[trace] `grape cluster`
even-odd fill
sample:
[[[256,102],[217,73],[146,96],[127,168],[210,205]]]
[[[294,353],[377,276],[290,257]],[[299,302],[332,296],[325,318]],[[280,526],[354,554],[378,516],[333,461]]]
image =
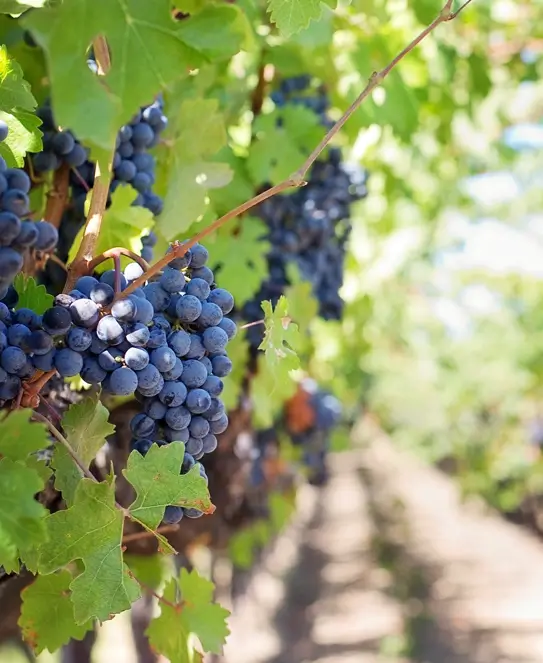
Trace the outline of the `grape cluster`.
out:
[[[18,168],[8,168],[4,159],[0,155],[0,300],[6,295],[9,287],[16,274],[22,270],[26,253],[31,250],[47,253],[53,251],[58,241],[58,233],[55,227],[45,221],[35,222],[27,218],[30,213],[29,193],[31,186],[31,181],[26,172]],[[8,126],[0,120],[0,142],[5,141],[9,131]]]
[[[241,312],[241,317],[249,322],[259,320],[262,316],[260,301],[271,300],[274,305],[289,283],[286,267],[291,263],[297,265],[303,279],[309,281],[319,305],[319,315],[325,319],[337,319],[341,317],[343,304],[339,291],[343,283],[346,249],[351,230],[350,211],[351,204],[367,195],[367,173],[360,168],[343,164],[340,149],[331,148],[325,157],[317,161],[310,172],[307,185],[290,195],[278,195],[268,199],[259,205],[256,212],[268,227],[267,239],[272,247],[267,257],[269,278],[264,282],[254,299],[246,303]],[[327,123],[325,112],[327,108],[326,96],[322,90],[302,94],[310,80],[307,76],[283,81],[280,90],[271,96],[279,107],[287,103],[304,104],[320,115],[323,124]],[[261,341],[262,328],[255,326],[247,330],[248,338],[253,347],[257,347]]]
[[[99,278],[84,276],[78,279],[73,290],[55,297],[55,305],[39,316],[27,309],[12,310],[17,303],[14,291],[10,302],[0,304],[0,398],[4,401],[17,397],[24,380],[32,377],[38,371],[48,372],[54,370],[64,379],[78,375],[87,383],[102,386],[103,391],[118,396],[135,395],[141,404],[141,411],[129,423],[133,434],[132,448],[145,455],[153,443],[161,445],[177,441],[185,444],[185,470],[217,447],[217,435],[224,432],[229,424],[221,398],[223,379],[232,371],[232,364],[226,352],[227,343],[236,333],[236,325],[227,315],[235,304],[229,291],[216,287],[213,271],[206,265],[209,253],[201,244],[195,244],[183,257],[173,259],[155,280],[144,282],[142,268],[137,262],[129,263],[123,272],[106,271]],[[180,510],[172,507],[167,514],[168,521],[180,520],[181,516],[198,517],[203,513],[193,509]],[[143,284],[122,298],[114,295],[127,289],[137,278]]]

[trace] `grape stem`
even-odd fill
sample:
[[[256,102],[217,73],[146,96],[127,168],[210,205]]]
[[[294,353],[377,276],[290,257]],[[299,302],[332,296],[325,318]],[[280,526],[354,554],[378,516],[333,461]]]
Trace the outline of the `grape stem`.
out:
[[[107,163],[100,164],[100,160],[96,162],[94,183],[92,192],[89,212],[81,242],[76,257],[68,267],[68,272],[64,292],[72,290],[78,278],[88,272],[88,267],[93,257],[100,231],[102,221],[107,202],[110,184],[110,176],[114,151],[109,156]],[[98,75],[103,76],[107,74],[111,65],[109,51],[106,40],[103,36],[97,36],[93,43],[95,59],[98,67]]]
[[[306,159],[300,168],[284,181],[264,191],[220,217],[189,240],[184,242],[175,242],[171,244],[170,251],[153,265],[127,288],[116,296],[115,300],[124,298],[146,283],[149,278],[161,271],[173,260],[186,254],[189,248],[217,230],[230,220],[239,216],[267,199],[288,189],[301,187],[306,185],[305,177],[313,164],[328,145],[349,119],[376,87],[380,86],[393,69],[422,41],[441,24],[452,20],[458,16],[462,10],[470,4],[473,0],[466,0],[458,10],[452,11],[453,0],[447,0],[437,17],[416,37],[381,71],[372,73],[364,89]]]
[[[125,255],[140,265],[144,271],[149,269],[148,263],[140,256],[128,249],[121,247],[115,247],[100,254],[92,259],[88,266],[89,272],[92,273],[99,264],[109,259],[114,259],[122,255]]]

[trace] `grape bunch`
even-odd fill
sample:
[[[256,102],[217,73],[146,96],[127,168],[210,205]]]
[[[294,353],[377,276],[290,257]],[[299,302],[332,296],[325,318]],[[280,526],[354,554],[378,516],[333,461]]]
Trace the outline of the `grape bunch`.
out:
[[[88,384],[101,386],[104,392],[117,396],[136,395],[142,409],[129,423],[133,434],[132,448],[145,455],[153,443],[160,445],[176,442],[185,443],[185,469],[216,449],[218,435],[227,429],[228,418],[220,398],[223,388],[223,379],[232,371],[232,363],[225,348],[236,333],[236,324],[227,316],[235,304],[230,292],[216,286],[213,272],[207,265],[208,251],[197,243],[181,257],[174,258],[155,280],[146,282],[142,266],[135,262],[129,263],[123,272],[106,271],[100,277],[82,276],[76,282],[73,291],[56,296],[54,305],[40,316],[25,308],[14,310],[17,295],[13,290],[11,301],[0,305],[0,367],[0,399],[5,402],[18,396],[25,380],[32,378],[39,371],[56,371],[63,379],[79,375]],[[201,511],[190,509],[181,510],[172,507],[167,514],[168,522],[202,515]],[[130,286],[132,291],[124,297],[118,296]]]
[[[267,239],[272,247],[267,257],[269,278],[262,284],[260,290],[254,298],[245,304],[240,317],[249,322],[259,320],[262,316],[260,301],[271,300],[274,305],[289,283],[287,268],[292,263],[297,266],[303,279],[310,282],[319,306],[319,315],[325,319],[340,319],[344,305],[339,292],[343,283],[345,255],[351,229],[351,204],[367,195],[367,173],[356,166],[343,164],[341,150],[331,147],[325,157],[315,163],[310,172],[307,185],[290,195],[278,195],[268,199],[255,208],[256,213],[268,226]],[[309,77],[297,77],[293,79],[286,79],[272,98],[279,107],[287,103],[303,104],[318,114],[323,124],[328,124],[326,117],[327,101],[323,89],[315,92],[307,88],[310,81]],[[255,326],[247,330],[248,338],[253,348],[257,348],[261,340],[262,328]]]
[[[30,214],[29,192],[31,187],[31,181],[26,172],[18,168],[8,168],[4,159],[0,155],[0,300],[5,297],[9,287],[17,273],[22,270],[26,253],[31,250],[48,253],[54,250],[58,241],[58,233],[55,227],[45,221],[35,222],[28,218]],[[0,142],[6,141],[10,128],[4,122],[0,120]]]

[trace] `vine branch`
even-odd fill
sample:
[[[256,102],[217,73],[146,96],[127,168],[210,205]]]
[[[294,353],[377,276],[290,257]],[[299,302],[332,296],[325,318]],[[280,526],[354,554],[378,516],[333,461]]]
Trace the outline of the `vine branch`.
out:
[[[470,4],[473,0],[466,0],[457,11],[452,11],[453,0],[447,0],[437,17],[396,56],[388,65],[378,72],[373,72],[363,90],[310,154],[299,169],[282,182],[260,193],[227,213],[199,232],[192,238],[184,242],[176,242],[172,244],[170,252],[155,263],[140,277],[134,281],[130,286],[116,296],[116,300],[125,297],[146,283],[149,278],[164,269],[171,261],[184,255],[192,246],[217,230],[228,221],[239,216],[267,199],[290,188],[297,188],[306,185],[305,177],[309,169],[328,145],[349,119],[376,87],[382,84],[385,79],[395,67],[431,33],[441,24],[452,20],[458,16],[462,10]]]
[[[63,213],[68,199],[69,187],[69,180],[70,168],[68,164],[64,163],[55,171],[51,188],[47,193],[47,202],[44,214],[44,219],[57,228],[59,228]]]
[[[115,259],[121,255],[125,255],[140,265],[144,271],[149,270],[149,265],[142,257],[128,249],[121,247],[114,247],[93,258],[88,265],[89,272],[94,271],[97,266],[109,259]]]
[[[95,176],[91,199],[89,212],[80,246],[74,260],[69,266],[64,292],[69,292],[73,287],[78,277],[87,272],[89,263],[92,259],[99,235],[102,221],[107,202],[110,184],[110,175],[113,153],[109,155],[107,164],[101,166],[98,160],[95,169]],[[105,76],[108,72],[111,65],[109,50],[104,36],[99,36],[93,41],[94,54],[98,69],[98,75]]]

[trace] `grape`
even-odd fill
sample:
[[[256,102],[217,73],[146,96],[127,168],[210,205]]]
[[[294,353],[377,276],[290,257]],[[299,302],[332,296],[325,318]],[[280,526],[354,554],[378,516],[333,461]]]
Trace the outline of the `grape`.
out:
[[[112,372],[118,369],[122,366],[123,353],[114,347],[105,350],[98,355],[98,363],[102,369],[108,372]]]
[[[193,296],[202,301],[206,300],[210,294],[210,288],[208,283],[204,280],[200,278],[192,278],[190,282],[186,285],[186,294]]]
[[[111,345],[118,345],[124,338],[123,329],[117,320],[113,316],[109,315],[99,320],[96,331],[96,333],[99,339]],[[79,302],[75,302],[76,305]]]
[[[193,508],[189,508],[191,509],[184,509],[184,516],[193,519],[199,518],[203,516],[203,511]]]
[[[166,371],[162,373],[163,376],[166,381],[175,381],[179,379],[182,374],[183,370],[183,362],[177,356],[175,367],[169,371]]]
[[[213,370],[213,374],[221,378],[225,377],[231,372],[232,368],[232,362],[227,356],[223,355],[217,355],[213,357],[212,356],[211,361]]]
[[[130,159],[134,153],[134,149],[131,143],[125,143],[121,144],[117,150],[116,155],[120,156],[119,162],[119,166],[123,159]],[[135,178],[138,175],[136,174]]]
[[[11,317],[11,313],[7,306],[2,302],[0,302],[0,321],[4,321],[4,322],[10,319]]]
[[[115,281],[116,275],[115,270],[108,270],[102,274],[100,278],[100,282],[105,283],[114,288],[115,286]],[[128,283],[123,273],[119,274],[120,280],[120,287],[121,291],[127,288]]]
[[[165,381],[164,385],[159,395],[159,398],[161,402],[171,408],[174,408],[183,404],[187,395],[187,388],[182,382],[170,381]]]
[[[152,440],[144,438],[140,438],[132,441],[131,445],[131,449],[137,451],[142,455],[145,456],[153,444]]]
[[[46,355],[53,347],[53,339],[48,333],[42,330],[34,330],[26,340],[26,346],[28,350],[36,355]]]
[[[132,141],[136,147],[146,147],[150,146],[153,141],[155,135],[153,130],[148,124],[141,122],[132,127]]]
[[[57,350],[53,348],[46,353],[42,355],[36,353],[32,356],[31,360],[34,366],[39,370],[46,372],[53,370],[54,366],[54,358]]]
[[[163,202],[161,198],[157,195],[153,193],[146,193],[144,196],[144,206],[156,216],[160,215],[162,211],[163,207]]]
[[[202,305],[202,309],[201,313],[196,322],[200,327],[206,327],[217,326],[221,322],[223,315],[221,309],[216,304],[208,302],[204,302]]]
[[[172,328],[171,325],[166,318],[165,318],[161,315],[157,315],[153,317],[153,322],[156,327],[168,333],[170,332]]]
[[[75,285],[75,289],[82,293],[87,297],[89,297],[92,290],[99,283],[98,280],[91,276],[81,276],[77,281]]]
[[[103,382],[106,377],[107,373],[99,364],[95,358],[91,357],[86,357],[83,362],[83,366],[81,370],[81,378],[86,382],[90,384],[99,384]]]
[[[184,428],[179,430],[175,430],[165,425],[163,428],[165,438],[167,442],[181,442],[186,443],[189,438],[189,433],[188,428]]]
[[[203,453],[211,453],[217,449],[218,443],[216,436],[210,433],[204,436],[202,440],[203,444]]]
[[[162,346],[153,350],[150,355],[150,361],[161,372],[172,370],[176,364],[176,357],[174,352],[169,348],[165,346]]]
[[[191,414],[187,408],[182,405],[174,407],[169,407],[164,417],[167,425],[174,430],[181,430],[187,428],[191,420]]]
[[[144,413],[140,413],[135,415],[132,419],[130,423],[130,427],[133,433],[137,437],[152,437],[155,431],[156,427],[155,421]]]
[[[166,415],[168,411],[168,407],[162,403],[159,399],[155,398],[151,398],[145,400],[144,407],[144,412],[150,417],[155,420],[159,420],[163,419]]]
[[[192,270],[192,277],[196,279],[196,278],[204,281],[210,286],[214,283],[214,273],[209,267],[205,266],[200,268]]]
[[[228,422],[228,417],[226,414],[222,414],[218,419],[210,421],[210,432],[216,435],[222,433],[227,429],[229,421]]]
[[[39,234],[37,224],[31,221],[22,221],[21,224],[20,230],[12,245],[15,248],[23,250],[35,245],[38,239]],[[0,228],[0,240],[1,242],[4,235]],[[9,214],[7,213],[0,213],[0,217],[3,214]]]
[[[202,386],[205,382],[208,376],[206,367],[199,361],[190,359],[183,362],[183,370],[180,380],[189,388],[197,388]]]
[[[126,334],[126,339],[132,346],[141,347],[145,347],[149,341],[150,333],[149,328],[145,325],[141,323],[137,322],[128,327]]]
[[[72,319],[69,311],[61,306],[54,306],[43,313],[42,319],[42,326],[44,330],[53,336],[59,336],[64,335],[70,330]]]
[[[203,344],[206,350],[211,353],[215,353],[222,352],[228,343],[228,337],[227,333],[217,326],[218,327],[210,327],[204,330],[202,337],[203,337]]]
[[[34,224],[38,234],[35,243],[35,248],[40,251],[45,252],[50,252],[56,247],[59,237],[57,229],[49,223],[44,221]]]
[[[108,348],[108,343],[98,338],[94,331],[92,334],[92,341],[91,345],[89,349],[92,353],[97,355],[99,354]]]
[[[218,397],[222,392],[224,387],[223,383],[221,379],[213,375],[208,375],[205,381],[201,387],[206,391],[213,397]]]
[[[152,364],[148,364],[145,368],[137,372],[138,384],[138,388],[141,390],[149,390],[155,388],[160,384],[160,388],[157,393],[157,394],[161,391],[163,384],[163,379],[158,369]],[[160,383],[162,379],[162,385]]]
[[[187,359],[200,359],[204,356],[206,351],[200,336],[196,334],[190,334],[190,348],[186,355]]]
[[[112,394],[126,396],[133,394],[138,385],[138,378],[135,372],[130,368],[126,367],[122,367],[110,374],[108,389]]]
[[[137,309],[137,300],[132,294],[127,297],[119,300],[114,303],[111,309],[111,314],[118,320],[130,322],[135,320]]]
[[[165,509],[163,520],[163,524],[172,525],[179,523],[182,519],[184,514],[183,508],[178,506],[172,505],[168,505]]]
[[[102,307],[110,305],[114,298],[114,289],[108,284],[99,282],[90,289],[89,296],[93,302]]]
[[[199,299],[191,295],[186,295],[180,298],[176,306],[176,315],[181,322],[188,323],[195,321],[201,315],[202,309],[202,304]]]
[[[170,302],[171,296],[168,292],[166,292],[158,282],[154,282],[147,285],[143,288],[146,297],[153,307],[156,312],[165,311]]]
[[[170,261],[169,266],[175,269],[180,270],[184,269],[188,267],[190,263],[192,258],[192,254],[191,249],[188,249],[186,253],[182,256],[174,259]],[[171,253],[173,248],[169,247],[166,253]]]
[[[69,348],[63,348],[56,352],[53,362],[56,369],[61,377],[73,377],[81,372],[83,365],[83,357],[77,352]]]
[[[143,297],[136,297],[137,302],[136,315],[134,319],[136,323],[137,322],[145,324],[149,324],[152,320],[154,315],[154,309],[152,305],[145,297],[145,296],[142,290]]]
[[[182,330],[172,332],[168,337],[167,340],[169,346],[175,353],[178,357],[182,357],[188,353],[190,349],[191,343],[191,337],[186,331]]]
[[[73,137],[70,132],[59,131],[53,138],[51,143],[54,151],[57,155],[62,156],[69,154],[73,149],[75,145],[75,141]]]
[[[191,247],[191,257],[190,268],[197,269],[203,267],[208,260],[209,256],[207,249],[201,244],[197,243]]]
[[[132,127],[129,125],[123,125],[119,131],[118,137],[121,143],[122,142],[127,142],[131,140],[132,136]]]
[[[90,299],[79,299],[72,303],[69,310],[71,314],[72,319],[75,324],[89,329],[94,327],[98,324],[98,328],[100,328],[99,322],[101,323],[107,318],[100,319],[99,310],[97,304]],[[110,340],[105,338],[101,340]],[[100,333],[98,333],[99,339],[100,337]]]
[[[10,246],[18,236],[22,227],[21,221],[17,215],[11,212],[2,211],[4,212],[0,212],[0,244],[4,246]]]
[[[227,290],[220,288],[216,288],[209,294],[208,301],[217,305],[225,315],[231,312],[234,306],[234,299],[232,295]]]
[[[127,160],[123,159],[119,165],[115,170],[115,177],[122,182],[130,182],[135,176],[137,172],[136,168],[132,161]]]
[[[237,332],[237,326],[234,321],[227,317],[223,317],[221,321],[217,326],[223,330],[227,335],[228,340],[232,340],[235,336]]]
[[[208,419],[210,421],[215,420],[221,417],[224,413],[224,405],[220,399],[213,397],[211,400],[211,404],[207,410],[203,414],[204,418]]]
[[[0,356],[0,364],[4,370],[11,374],[15,374],[25,366],[26,362],[26,354],[19,347],[9,346],[3,350]]]
[[[134,370],[141,370],[147,366],[149,362],[149,355],[147,351],[143,348],[132,347],[126,351],[124,358],[126,365],[130,368]]]
[[[79,144],[75,144],[71,152],[64,156],[64,160],[70,167],[74,168],[78,168],[82,166],[86,162],[87,158],[87,152],[83,146]]]
[[[138,263],[134,262],[128,264],[124,270],[124,275],[127,281],[130,282],[138,278],[144,274],[143,269]]]
[[[0,247],[0,280],[6,280],[11,281],[16,274],[22,270],[23,264],[23,259],[22,255],[10,247]]]
[[[200,453],[203,449],[203,442],[201,438],[190,437],[186,444],[186,451],[192,455],[195,456]],[[190,432],[190,426],[189,428],[189,434]]]
[[[25,325],[30,328],[31,327],[35,327],[38,321],[38,315],[31,310],[27,308],[22,308],[13,312],[11,317],[13,323]]]
[[[92,335],[90,331],[84,328],[74,327],[68,333],[66,337],[66,342],[69,348],[80,353],[86,351],[91,346],[92,340]]]
[[[192,437],[198,438],[202,438],[206,436],[209,432],[210,426],[209,422],[204,418],[200,416],[193,416],[191,422],[189,426],[189,431]],[[192,453],[189,449],[188,452]]]
[[[149,339],[147,343],[147,348],[158,348],[167,344],[167,340],[166,333],[161,329],[155,327],[150,330],[150,334]]]
[[[154,157],[150,153],[142,152],[134,155],[133,161],[138,171],[138,173],[142,172],[146,172],[150,173],[154,171],[155,167],[155,161]]]
[[[153,183],[151,176],[145,172],[138,172],[135,176],[132,181],[132,185],[138,192],[143,193],[150,191]]]
[[[202,414],[211,406],[211,397],[205,390],[198,388],[190,390],[189,391],[186,398],[185,404],[188,410],[194,414]]]
[[[19,393],[21,389],[21,382],[20,378],[14,375],[9,375],[4,383],[0,385],[0,398],[4,400],[9,400],[15,398]]]
[[[14,213],[19,217],[23,217],[29,213],[29,199],[27,194],[20,190],[16,189],[10,189],[2,195],[1,206],[3,210]]]
[[[9,128],[7,124],[7,123],[2,120],[0,120],[0,142],[1,142],[5,141],[9,133]]]
[[[159,282],[161,286],[166,292],[171,293],[180,292],[185,286],[185,278],[182,272],[167,266],[160,277]]]

